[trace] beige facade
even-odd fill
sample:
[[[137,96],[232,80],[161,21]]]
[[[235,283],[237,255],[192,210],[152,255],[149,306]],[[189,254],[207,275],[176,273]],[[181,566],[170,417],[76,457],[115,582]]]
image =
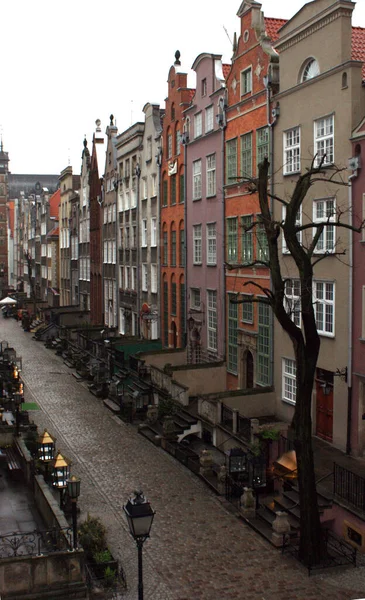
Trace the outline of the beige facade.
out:
[[[68,166],[61,172],[60,179],[60,188],[61,192],[59,214],[59,256],[60,292],[60,306],[67,306],[72,304],[71,295],[71,259],[70,236],[70,229],[69,225],[71,216],[71,199],[74,190],[79,189],[80,185],[80,177],[72,175],[72,167]]]
[[[280,92],[274,99],[280,104],[280,115],[275,125],[273,164],[275,194],[284,198],[289,197],[300,173],[310,166],[314,157],[326,153],[326,176],[331,176],[330,166],[334,165],[345,168],[341,175],[345,182],[352,173],[347,168],[351,152],[350,136],[353,129],[364,114],[365,102],[361,73],[362,64],[351,59],[351,17],[354,4],[346,1],[318,0],[306,5],[281,28],[279,40],[275,46],[280,56]],[[349,230],[336,228],[330,224],[341,212],[341,222],[349,223],[349,193],[347,187],[321,181],[314,184],[308,192],[300,217],[302,225],[314,221],[328,221],[313,260],[323,258],[314,268],[314,299],[318,330],[321,336],[321,347],[313,398],[313,432],[342,450],[346,449],[348,397],[347,384],[343,377],[336,376],[336,370],[343,371],[350,363],[349,331],[350,307],[349,303],[350,271],[348,264]],[[274,378],[277,395],[277,416],[290,421],[293,414],[294,402],[291,398],[293,387],[293,351],[291,341],[275,322],[274,342],[275,368]],[[283,277],[297,279],[298,275],[293,261],[283,245],[281,249]],[[308,248],[313,238],[313,227],[301,232],[303,245]],[[289,304],[294,305],[296,296],[295,285],[289,282],[287,289]],[[279,221],[283,218],[282,205],[278,202],[275,206],[276,217]]]

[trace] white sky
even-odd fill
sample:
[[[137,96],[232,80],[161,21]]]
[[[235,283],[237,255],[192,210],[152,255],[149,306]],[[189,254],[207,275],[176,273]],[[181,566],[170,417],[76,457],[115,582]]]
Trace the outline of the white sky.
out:
[[[109,122],[109,114],[114,113],[120,133],[134,121],[143,120],[142,108],[146,102],[159,102],[163,107],[167,89],[167,75],[177,49],[181,52],[182,68],[188,73],[196,57],[203,52],[222,54],[224,62],[229,62],[232,52],[224,26],[232,40],[234,30],[239,34],[240,21],[236,15],[241,0],[187,0],[183,2],[140,0],[64,0],[60,2],[45,0],[12,0],[1,4],[1,38],[2,58],[0,72],[0,127],[3,133],[4,149],[10,154],[10,169],[12,173],[58,173],[70,163],[75,174],[80,174],[83,139],[86,133],[90,148],[96,118],[101,119],[103,131]],[[290,18],[305,4],[305,0],[261,0],[265,16]],[[353,17],[353,24],[365,27],[365,0],[358,0]],[[194,77],[189,77],[189,85],[194,86]]]

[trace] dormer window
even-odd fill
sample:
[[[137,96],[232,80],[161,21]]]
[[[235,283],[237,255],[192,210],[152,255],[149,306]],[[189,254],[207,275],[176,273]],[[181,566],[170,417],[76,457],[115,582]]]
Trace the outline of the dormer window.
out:
[[[309,58],[311,59],[307,60],[302,71],[301,81],[304,82],[309,80],[319,75],[320,71],[318,62],[313,58]]]

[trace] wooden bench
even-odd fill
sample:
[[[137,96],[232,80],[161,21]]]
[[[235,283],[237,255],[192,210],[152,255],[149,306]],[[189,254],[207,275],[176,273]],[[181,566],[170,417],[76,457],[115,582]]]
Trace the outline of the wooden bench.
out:
[[[13,472],[21,470],[21,466],[17,454],[13,448],[5,448],[5,453],[7,461],[7,464],[9,471]]]

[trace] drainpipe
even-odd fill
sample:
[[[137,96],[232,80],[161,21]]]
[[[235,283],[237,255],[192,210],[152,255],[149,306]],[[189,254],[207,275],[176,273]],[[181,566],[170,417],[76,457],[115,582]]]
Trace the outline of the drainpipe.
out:
[[[184,256],[184,270],[185,292],[185,330],[183,334],[185,343],[184,345],[187,349],[188,345],[187,323],[188,311],[188,300],[189,296],[188,287],[188,274],[187,263],[188,259],[187,238],[187,147],[189,140],[189,132],[187,129],[183,134],[184,156]]]
[[[141,337],[141,308],[140,304],[141,294],[141,289],[142,283],[141,279],[140,258],[140,225],[139,221],[140,215],[139,205],[140,201],[140,184],[141,168],[138,162],[135,169],[135,173],[137,178],[137,195],[136,218],[136,238],[137,246],[136,251],[137,273],[137,336],[139,340]]]
[[[160,145],[157,150],[156,159],[157,167],[158,171],[157,176],[157,221],[158,225],[156,235],[160,236],[159,237],[159,241],[157,245],[157,284],[158,296],[160,296],[160,301],[158,304],[158,314],[157,319],[158,329],[157,333],[158,335],[158,339],[161,339],[161,331],[162,313],[161,309],[162,305],[161,298],[162,297],[161,290],[161,222],[161,200],[160,196],[161,186],[161,177],[162,155],[162,150]],[[161,136],[158,143],[161,144]]]
[[[348,354],[347,377],[348,398],[347,415],[347,431],[346,454],[351,454],[351,437],[352,415],[352,320],[353,286],[353,233],[352,229],[349,229],[349,282],[348,331]],[[349,224],[351,228],[353,226],[352,205],[352,180],[356,177],[357,173],[356,172],[348,177],[348,196],[349,218]]]

